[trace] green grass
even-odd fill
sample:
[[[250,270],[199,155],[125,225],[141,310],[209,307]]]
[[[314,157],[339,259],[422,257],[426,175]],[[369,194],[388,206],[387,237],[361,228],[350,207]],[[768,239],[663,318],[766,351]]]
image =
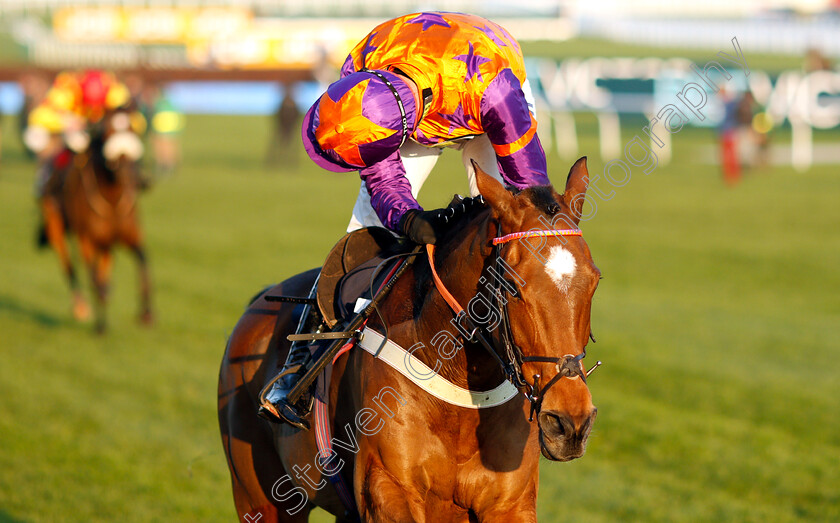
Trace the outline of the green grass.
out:
[[[598,342],[588,353],[605,364],[589,381],[599,414],[586,457],[567,464],[542,462],[539,505],[540,521],[836,521],[840,516],[840,341],[840,299],[839,178],[833,168],[819,167],[800,175],[783,166],[749,174],[738,187],[725,188],[716,168],[697,163],[698,147],[714,143],[711,131],[686,129],[674,138],[674,162],[647,176],[637,174],[582,227],[604,277],[594,303],[593,326]],[[156,325],[148,330],[135,324],[135,272],[128,255],[117,257],[108,336],[94,337],[89,326],[71,322],[68,293],[52,253],[33,249],[35,210],[31,194],[34,166],[23,158],[16,140],[6,133],[0,172],[0,521],[235,521],[232,498],[215,416],[216,378],[225,340],[248,300],[260,287],[316,265],[343,232],[359,184],[355,175],[318,172],[298,151],[298,165],[269,171],[261,167],[269,119],[237,117],[190,117],[184,136],[185,165],[176,176],[160,181],[141,201],[155,287]],[[466,185],[457,153],[447,152],[420,199],[439,206]],[[581,151],[589,152],[591,172],[603,169],[595,136],[582,124]],[[549,158],[554,181],[562,184],[572,160]]]

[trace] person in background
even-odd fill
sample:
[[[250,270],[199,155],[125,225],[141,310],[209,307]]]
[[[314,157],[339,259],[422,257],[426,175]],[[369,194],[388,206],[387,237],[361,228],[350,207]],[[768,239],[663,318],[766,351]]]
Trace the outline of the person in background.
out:
[[[738,138],[739,122],[739,112],[740,102],[733,92],[721,87],[719,94],[723,102],[724,110],[724,115],[717,129],[719,138],[721,167],[724,181],[731,186],[739,182],[741,174],[741,164],[739,156]]]
[[[519,44],[503,27],[481,17],[460,13],[426,12],[403,16],[378,25],[353,49],[342,67],[340,79],[331,85],[305,115],[302,128],[303,144],[312,161],[330,171],[359,171],[361,186],[347,231],[381,225],[418,243],[435,244],[445,231],[445,221],[440,210],[424,210],[417,201],[417,195],[444,148],[460,150],[472,197],[478,194],[472,160],[492,176],[516,190],[549,183],[544,150],[537,135],[534,103]],[[305,427],[305,412],[284,400],[300,375],[287,373],[274,382],[259,413],[268,419]],[[281,373],[310,357],[306,346],[290,351]]]
[[[273,130],[265,160],[266,166],[277,166],[282,164],[287,167],[297,167],[297,150],[293,145],[296,130],[299,129],[301,113],[295,100],[295,89],[293,84],[287,82],[283,87],[283,98],[273,117]]]
[[[168,176],[174,173],[180,163],[180,136],[186,122],[183,115],[159,85],[150,81],[142,87],[142,91],[137,101],[138,107],[148,122],[147,135],[151,146],[154,164],[154,171],[157,176]]]

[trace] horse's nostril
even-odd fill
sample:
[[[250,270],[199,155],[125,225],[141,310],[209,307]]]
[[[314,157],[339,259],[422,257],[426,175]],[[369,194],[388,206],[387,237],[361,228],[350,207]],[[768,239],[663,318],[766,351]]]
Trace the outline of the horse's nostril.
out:
[[[551,412],[545,412],[540,415],[540,425],[543,431],[552,436],[562,438],[570,435],[570,429],[571,429],[561,416]]]

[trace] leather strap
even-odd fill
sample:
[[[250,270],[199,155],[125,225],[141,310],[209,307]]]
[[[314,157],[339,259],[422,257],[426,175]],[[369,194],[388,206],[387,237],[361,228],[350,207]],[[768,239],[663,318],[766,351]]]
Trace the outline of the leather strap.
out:
[[[447,403],[464,408],[477,409],[491,408],[506,403],[520,393],[513,384],[507,380],[503,381],[500,385],[489,391],[475,391],[462,388],[445,379],[416,358],[403,348],[372,329],[364,327],[357,344],[366,351],[396,370],[426,392]]]
[[[426,246],[429,260],[429,264],[431,269],[434,282],[437,289],[445,300],[457,315],[464,311],[464,309],[453,295],[447,289],[439,277],[435,267],[434,257],[435,247],[433,244],[427,244]]]
[[[358,335],[358,331],[355,330],[351,331],[326,332],[322,333],[314,333],[292,334],[287,336],[287,340],[292,341],[308,341],[332,339],[347,339],[354,338]]]

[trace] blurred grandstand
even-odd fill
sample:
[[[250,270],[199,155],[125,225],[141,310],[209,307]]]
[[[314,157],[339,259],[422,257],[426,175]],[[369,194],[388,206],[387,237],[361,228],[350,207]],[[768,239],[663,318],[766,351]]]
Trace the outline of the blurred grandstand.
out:
[[[331,80],[352,46],[381,20],[408,12],[430,9],[476,13],[498,21],[525,45],[527,65],[548,126],[545,143],[568,155],[576,154],[575,112],[596,114],[602,156],[618,156],[624,115],[648,118],[686,82],[694,81],[691,60],[664,54],[615,58],[624,43],[655,49],[707,49],[709,61],[736,36],[748,58],[758,53],[799,56],[801,68],[752,69],[748,79],[730,87],[738,93],[751,90],[758,108],[767,108],[762,128],[790,125],[793,145],[786,161],[804,170],[815,161],[840,161],[812,147],[813,130],[840,127],[840,77],[830,62],[840,56],[840,0],[707,0],[703,2],[540,0],[510,2],[479,0],[236,0],[0,0],[0,112],[17,112],[25,101],[18,83],[36,74],[47,77],[67,68],[99,67],[161,85],[174,104],[187,113],[273,114],[293,85],[296,101],[303,111]],[[555,43],[581,38],[592,45],[586,57],[576,57]],[[723,101],[710,96],[709,120],[691,123],[713,127],[723,120]],[[602,42],[618,42],[610,54],[598,55]],[[528,43],[550,52],[529,52]],[[666,148],[661,157],[666,163],[670,153]]]

